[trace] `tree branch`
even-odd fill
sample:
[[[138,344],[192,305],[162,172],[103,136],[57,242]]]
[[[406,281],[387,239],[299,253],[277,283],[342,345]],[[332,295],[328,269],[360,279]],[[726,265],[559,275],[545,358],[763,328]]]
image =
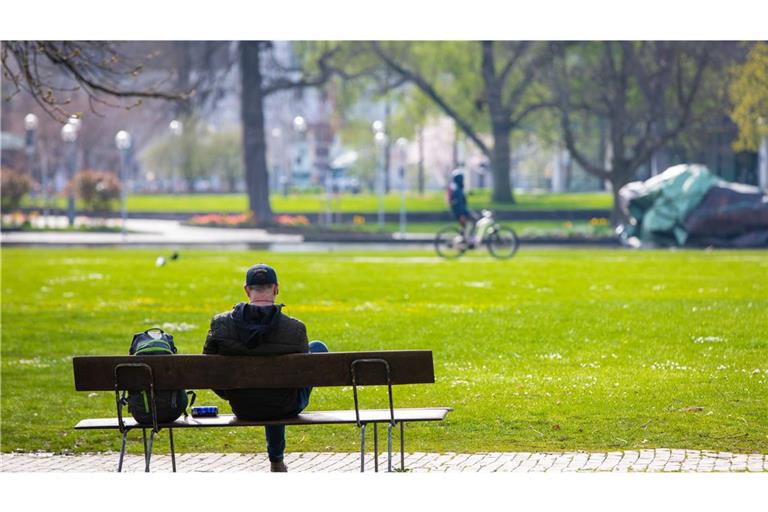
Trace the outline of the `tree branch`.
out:
[[[443,112],[454,120],[462,131],[467,135],[484,154],[489,157],[491,153],[489,148],[472,127],[467,120],[448,104],[429,82],[416,72],[409,69],[404,66],[383,50],[378,42],[373,41],[371,44],[377,56],[390,68],[415,85],[434,102],[438,105]]]
[[[91,89],[112,96],[124,98],[152,98],[170,100],[176,100],[185,99],[188,93],[176,94],[150,90],[143,90],[121,89],[99,83],[86,76],[70,59],[63,57],[53,50],[45,43],[43,46],[43,52],[53,64],[58,65],[70,73],[75,80],[82,85],[85,85]]]
[[[682,111],[677,121],[673,127],[656,136],[648,135],[639,141],[636,145],[631,164],[636,167],[650,159],[654,152],[659,149],[685,129],[690,119],[693,103],[701,84],[704,73],[709,63],[709,53],[705,47],[696,58],[696,68],[689,92],[686,94],[684,90],[684,74],[683,69],[686,65],[678,59],[677,68],[677,89],[676,93],[679,105]]]
[[[519,43],[515,46],[515,50],[513,54],[507,62],[502,70],[500,74],[500,80],[503,85],[506,81],[511,71],[518,62],[527,51],[530,45],[529,42],[524,41]]]
[[[553,55],[553,61],[555,65],[553,67],[553,81],[558,105],[561,115],[561,126],[567,149],[576,162],[587,172],[602,179],[607,179],[610,175],[608,170],[591,162],[577,147],[569,114],[570,110],[570,91],[564,84],[567,80],[567,72],[565,60],[561,54],[562,61],[563,73],[566,77],[561,77],[555,59],[558,55]],[[553,49],[553,53],[558,51],[556,45]]]
[[[339,51],[339,47],[336,47],[323,53],[318,59],[319,74],[310,77],[306,77],[296,80],[284,77],[277,78],[262,87],[262,95],[266,96],[279,91],[294,89],[299,89],[309,87],[317,87],[326,83],[333,75],[338,70],[330,65],[331,58]]]

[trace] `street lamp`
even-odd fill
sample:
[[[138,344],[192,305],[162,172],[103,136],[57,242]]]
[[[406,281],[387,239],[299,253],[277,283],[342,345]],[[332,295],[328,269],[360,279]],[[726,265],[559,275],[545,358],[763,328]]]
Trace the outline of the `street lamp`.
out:
[[[61,127],[61,138],[67,145],[68,158],[67,159],[67,174],[69,186],[67,192],[67,212],[68,226],[74,227],[75,211],[75,203],[73,185],[72,181],[74,177],[77,155],[76,146],[76,142],[78,134],[78,128],[73,124],[68,122]]]
[[[27,163],[29,167],[30,176],[34,178],[34,159],[36,144],[36,134],[38,126],[38,119],[36,115],[32,113],[28,113],[24,118],[24,124],[26,133],[25,142],[25,150],[27,158]]]
[[[38,119],[36,115],[32,113],[28,113],[24,118],[24,124],[27,136],[26,143],[27,147],[34,147],[35,137],[36,131],[38,127]]]
[[[76,115],[71,115],[68,119],[68,124],[71,124],[75,129],[75,131],[79,133],[82,123],[81,118]]]
[[[291,169],[291,174],[288,181],[289,186],[293,181],[294,170],[303,171],[306,148],[306,136],[308,127],[305,118],[299,115],[298,115],[293,118],[292,125],[294,131],[297,136],[297,140],[295,153],[295,157],[292,162]]]
[[[408,140],[402,137],[401,137],[396,140],[396,145],[398,149],[400,163],[399,174],[401,193],[400,216],[400,235],[402,239],[405,236],[406,224],[406,170],[407,156]]]
[[[127,190],[128,186],[127,181],[127,164],[128,152],[131,147],[131,136],[126,130],[120,130],[115,137],[115,142],[116,146],[120,152],[120,171],[121,193],[121,206],[122,228],[122,234],[124,238],[126,234],[127,210]]]
[[[299,115],[293,119],[293,127],[296,132],[301,133],[306,132],[307,128],[307,124],[305,118]]]
[[[380,228],[383,228],[384,222],[384,168],[385,164],[384,151],[386,151],[386,146],[388,142],[388,138],[386,134],[383,130],[383,124],[381,121],[375,121],[372,126],[374,130],[378,127],[382,128],[382,130],[375,131],[374,136],[374,143],[381,150],[381,161],[377,179],[377,194],[379,198],[378,224]]]
[[[174,152],[173,167],[171,175],[172,183],[172,192],[176,192],[177,174],[180,172],[182,147],[181,146],[181,139],[184,129],[182,122],[174,119],[169,124],[169,130],[172,136],[176,138],[176,147]]]
[[[27,158],[27,162],[29,166],[30,175],[34,178],[35,172],[35,157],[37,145],[37,131],[39,123],[36,115],[32,113],[28,113],[24,118],[24,124],[26,133],[25,142],[25,147]],[[47,179],[41,168],[41,183],[43,190],[43,212],[44,218],[47,217]]]
[[[280,153],[279,149],[281,146],[280,141],[282,134],[282,130],[278,127],[276,127],[271,129],[270,133],[273,141],[269,148],[272,162],[273,184],[273,189],[277,192],[283,191],[284,197],[287,193],[287,191],[283,190],[285,178],[284,174],[278,153]]]

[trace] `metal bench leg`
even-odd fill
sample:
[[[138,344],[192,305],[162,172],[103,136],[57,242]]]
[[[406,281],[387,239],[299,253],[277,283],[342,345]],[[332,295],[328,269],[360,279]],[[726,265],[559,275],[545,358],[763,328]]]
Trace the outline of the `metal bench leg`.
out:
[[[374,427],[374,466],[375,472],[378,472],[378,433],[377,435],[378,427],[378,423],[375,422],[373,423]]]
[[[365,468],[365,435],[366,423],[362,423],[360,427],[361,431],[361,454],[360,458],[361,462],[361,472],[364,472]]]
[[[120,452],[117,472],[121,472],[122,470],[123,463],[126,449],[126,439],[128,434],[128,430],[127,429],[123,432],[122,439],[121,450]]]
[[[149,443],[147,443],[146,428],[142,429],[144,447],[145,465],[145,472],[150,472],[150,468],[151,454],[153,445],[154,437],[154,430],[151,430],[150,435]]]
[[[404,458],[404,422],[400,422],[400,444],[401,466],[401,471],[405,471]]]
[[[392,430],[393,426],[391,422],[388,425],[388,431],[387,435],[388,439],[388,472],[392,472]]]
[[[142,432],[143,446],[145,462],[145,467],[147,464],[147,444],[146,429],[142,427]]]
[[[174,429],[170,428],[168,429],[169,433],[169,437],[171,454],[172,470],[175,474],[176,470],[175,452],[173,434],[173,430]]]
[[[150,472],[150,466],[152,453],[153,445],[155,434],[154,430],[150,430],[149,445],[148,451],[146,459],[146,465],[145,472]]]

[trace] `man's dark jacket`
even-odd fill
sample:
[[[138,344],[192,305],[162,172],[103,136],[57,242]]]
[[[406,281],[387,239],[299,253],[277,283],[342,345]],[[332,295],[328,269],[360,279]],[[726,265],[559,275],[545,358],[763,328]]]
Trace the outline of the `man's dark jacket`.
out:
[[[216,315],[212,320],[203,350],[204,354],[248,356],[258,356],[308,352],[308,341],[305,325],[300,321],[282,313],[282,305],[257,306],[252,304],[238,303],[231,311]],[[294,388],[272,388],[268,389],[247,389],[213,390],[221,397],[229,401],[233,411],[238,418],[257,420],[284,418],[296,413],[298,390]]]

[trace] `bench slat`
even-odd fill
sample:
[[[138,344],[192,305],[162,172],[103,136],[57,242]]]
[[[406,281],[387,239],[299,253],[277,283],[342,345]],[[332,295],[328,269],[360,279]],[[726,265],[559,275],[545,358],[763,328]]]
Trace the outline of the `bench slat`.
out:
[[[404,351],[344,352],[263,356],[176,355],[168,356],[81,356],[73,358],[75,388],[79,391],[101,391],[114,389],[114,366],[118,364],[135,363],[146,363],[153,368],[156,389],[227,389],[250,388],[283,388],[313,386],[351,386],[350,364],[356,359],[378,358],[387,360],[390,364],[392,384],[409,384],[434,383],[434,372],[431,350],[406,350]],[[367,385],[386,385],[385,373],[380,365],[366,365],[360,368],[358,384]]]
[[[171,424],[161,424],[162,427],[183,428],[259,426],[280,424],[285,425],[342,424],[352,424],[356,422],[354,410],[340,410],[338,411],[326,411],[304,412],[295,417],[280,420],[262,421],[250,421],[237,419],[234,415],[221,415],[210,418],[180,418]],[[394,410],[396,421],[442,421],[452,408],[405,408]],[[76,425],[74,429],[118,429],[117,418],[84,419]],[[370,422],[389,422],[391,412],[387,409],[368,409],[360,411],[361,421]],[[133,418],[124,418],[125,425],[130,428],[134,428],[138,426]]]

